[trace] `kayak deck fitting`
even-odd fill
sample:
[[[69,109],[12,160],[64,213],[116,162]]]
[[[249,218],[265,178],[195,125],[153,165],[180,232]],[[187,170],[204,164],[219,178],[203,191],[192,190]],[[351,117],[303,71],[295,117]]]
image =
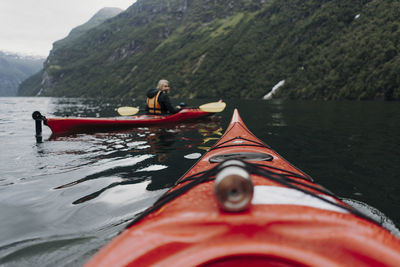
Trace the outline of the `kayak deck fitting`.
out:
[[[38,135],[38,122],[42,122],[50,128],[53,134],[79,133],[80,132],[94,132],[98,131],[124,129],[135,127],[177,123],[191,121],[214,114],[215,113],[204,111],[198,108],[183,109],[178,113],[170,115],[141,115],[117,117],[103,118],[77,117],[47,118],[41,115],[40,112],[36,111],[31,115],[36,122],[36,135]],[[41,128],[39,130],[41,133]]]
[[[288,162],[249,131],[235,109],[230,125],[222,137],[177,183],[149,208],[141,214],[119,235],[95,255],[85,266],[398,266],[400,259],[400,240],[372,219],[343,202],[330,192],[314,182],[311,178]]]

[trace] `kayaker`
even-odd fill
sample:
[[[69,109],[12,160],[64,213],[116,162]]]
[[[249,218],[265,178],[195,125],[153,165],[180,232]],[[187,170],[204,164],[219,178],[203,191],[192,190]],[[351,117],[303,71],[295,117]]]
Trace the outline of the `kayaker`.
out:
[[[170,86],[168,80],[163,79],[158,82],[157,88],[150,89],[147,93],[146,107],[146,111],[151,114],[169,114],[167,113],[175,114],[181,110],[180,106],[174,107],[171,103],[168,94],[170,90]]]

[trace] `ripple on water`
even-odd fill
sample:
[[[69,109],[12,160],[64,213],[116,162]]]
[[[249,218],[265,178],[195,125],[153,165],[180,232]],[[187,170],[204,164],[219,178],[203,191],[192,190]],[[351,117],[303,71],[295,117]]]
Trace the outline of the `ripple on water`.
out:
[[[147,166],[147,167],[136,170],[136,172],[149,172],[162,170],[168,168],[168,166],[164,165],[156,164],[152,164],[154,165]]]
[[[91,246],[92,252],[99,245],[96,241],[95,237],[84,237],[76,235],[71,235],[67,236],[56,236],[44,238],[37,238],[20,241],[0,248],[4,255],[0,260],[0,265],[11,266],[66,266],[70,265],[74,262],[82,262],[91,256],[86,254],[88,254],[88,250],[82,250],[82,244]]]
[[[200,158],[202,154],[200,153],[190,153],[192,154],[185,155],[184,158],[189,159],[196,159]]]
[[[163,190],[159,191],[149,192],[148,193],[147,188],[151,181],[144,181],[144,182],[133,184],[118,185],[106,191],[99,197],[94,201],[99,202],[103,202],[107,204],[114,205],[127,205],[130,203],[136,203],[145,200],[152,199],[156,196],[160,195]]]

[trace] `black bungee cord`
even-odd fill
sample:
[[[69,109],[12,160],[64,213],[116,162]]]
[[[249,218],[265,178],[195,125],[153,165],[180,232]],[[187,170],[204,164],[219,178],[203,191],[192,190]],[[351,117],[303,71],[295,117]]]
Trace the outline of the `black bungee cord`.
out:
[[[285,187],[290,188],[311,196],[332,205],[342,209],[356,216],[369,221],[377,225],[381,226],[383,225],[379,222],[351,206],[334,200],[339,198],[323,187],[317,187],[293,178],[309,181],[310,178],[290,171],[263,164],[257,164],[238,159],[234,159],[242,164],[230,164],[224,166],[223,162],[215,166],[208,170],[196,173],[178,181],[174,186],[183,185],[176,189],[172,188],[161,196],[153,205],[138,215],[131,223],[125,227],[128,228],[135,224],[150,214],[159,209],[168,203],[201,183],[208,182],[214,180],[217,173],[225,168],[233,166],[243,168],[250,173],[277,183]],[[334,199],[333,200],[323,197],[317,193],[321,193]]]

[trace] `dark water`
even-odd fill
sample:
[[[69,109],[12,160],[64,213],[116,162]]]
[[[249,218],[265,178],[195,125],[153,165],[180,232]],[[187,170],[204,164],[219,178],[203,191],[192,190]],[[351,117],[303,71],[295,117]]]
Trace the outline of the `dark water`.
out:
[[[53,137],[48,127],[43,128],[44,142],[37,144],[34,135],[34,122],[31,117],[32,111],[39,110],[46,116],[114,116],[116,107],[127,104],[116,100],[98,100],[39,98],[0,98],[0,139],[2,147],[0,157],[0,265],[11,266],[80,266],[113,237],[139,212],[149,206],[191,166],[196,162],[196,158],[212,145],[225,129],[230,119],[233,109],[237,107],[248,128],[287,159],[330,190],[356,204],[366,203],[380,210],[400,226],[400,185],[398,178],[400,171],[400,103],[366,102],[247,101],[241,100],[227,101],[227,109],[216,117],[196,123],[175,125],[164,128],[142,128],[116,132]],[[191,105],[197,105],[216,100],[186,100]]]

